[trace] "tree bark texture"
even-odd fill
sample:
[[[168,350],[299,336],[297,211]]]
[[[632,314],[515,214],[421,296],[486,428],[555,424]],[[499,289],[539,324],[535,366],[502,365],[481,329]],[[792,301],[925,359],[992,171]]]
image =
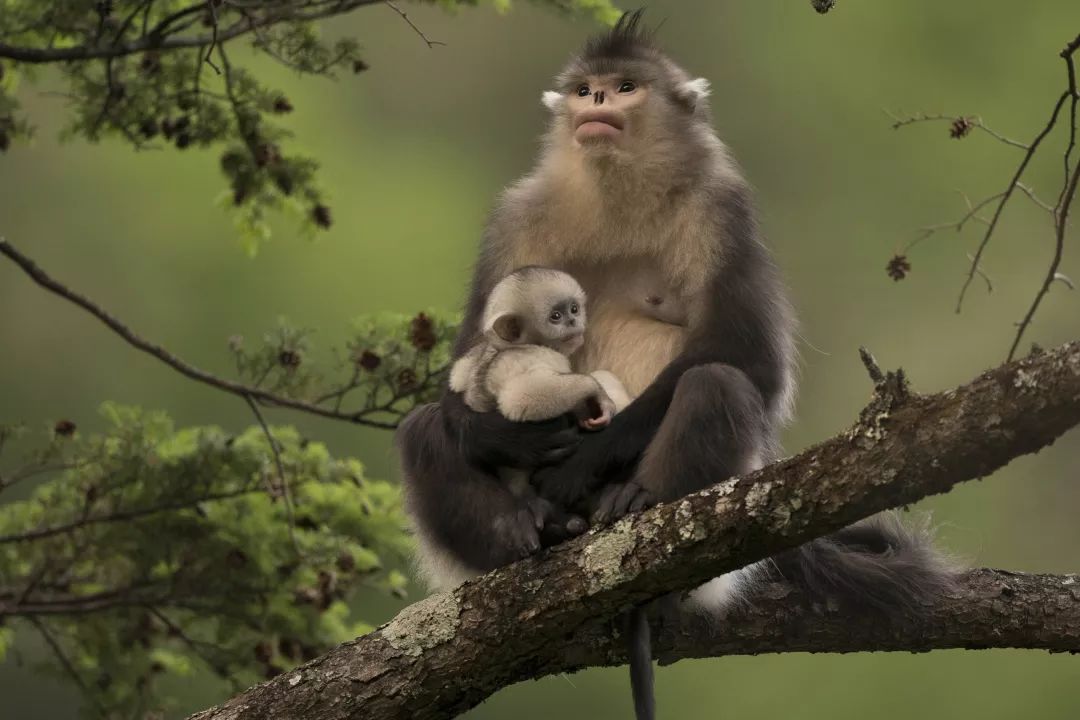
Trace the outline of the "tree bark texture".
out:
[[[872,401],[849,431],[746,477],[725,480],[699,493],[659,506],[412,605],[377,630],[196,716],[192,720],[275,718],[294,720],[403,719],[447,718],[474,706],[500,688],[521,680],[593,665],[618,664],[625,658],[612,619],[631,606],[672,591],[689,589],[708,579],[834,531],[883,509],[905,505],[991,473],[1017,456],[1042,449],[1080,421],[1080,341],[995,368],[955,390],[924,396],[910,394],[899,372],[878,381]],[[762,603],[706,632],[693,627],[660,628],[656,652],[664,660],[738,653],[801,651],[924,650],[951,647],[1020,647],[1080,651],[1080,579],[1074,576],[1030,576],[985,570],[968,573],[954,594],[944,598],[923,619],[853,616],[829,605],[818,607],[786,585],[767,585]]]

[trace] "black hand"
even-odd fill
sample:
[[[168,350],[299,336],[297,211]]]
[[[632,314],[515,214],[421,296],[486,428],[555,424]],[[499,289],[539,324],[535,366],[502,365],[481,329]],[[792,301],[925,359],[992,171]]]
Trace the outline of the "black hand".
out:
[[[515,422],[508,420],[496,411],[479,413],[467,407],[461,394],[447,392],[442,401],[443,417],[450,435],[456,442],[463,455],[473,464],[485,468],[506,467],[532,469],[559,462],[574,453],[580,441],[580,434],[569,415],[545,422]]]
[[[629,513],[637,512],[657,503],[649,491],[643,488],[633,480],[624,482],[608,484],[601,492],[595,503],[591,516],[591,521],[595,524],[604,524],[615,521]]]
[[[540,539],[543,546],[547,548],[584,533],[588,528],[588,524],[582,517],[565,512],[552,505],[552,510],[547,516],[543,527],[540,533]]]
[[[541,547],[539,530],[536,525],[535,516],[529,507],[523,503],[518,503],[515,507],[504,512],[497,512],[493,514],[492,523],[492,542],[497,546],[505,549],[510,555],[512,559],[522,559],[538,551]]]
[[[533,474],[532,481],[540,495],[563,507],[572,507],[579,503],[588,493],[606,480],[608,475],[633,464],[635,456],[628,460],[619,454],[618,436],[613,426],[605,430],[588,434],[582,440],[576,452],[565,462],[557,466],[542,468]]]

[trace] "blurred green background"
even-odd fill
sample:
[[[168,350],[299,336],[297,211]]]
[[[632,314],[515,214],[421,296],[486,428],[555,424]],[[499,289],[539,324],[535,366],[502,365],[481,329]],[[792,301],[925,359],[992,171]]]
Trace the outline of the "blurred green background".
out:
[[[888,258],[924,225],[958,219],[965,209],[958,188],[976,199],[1002,191],[1020,153],[978,133],[953,141],[944,122],[893,131],[883,109],[981,115],[992,128],[1026,142],[1040,129],[1065,81],[1059,51],[1080,29],[1080,4],[1072,0],[913,0],[903,3],[840,2],[831,14],[819,17],[806,2],[651,2],[652,20],[667,18],[659,37],[679,62],[713,82],[715,123],[756,187],[765,229],[789,282],[802,322],[802,390],[786,446],[793,452],[845,428],[868,399],[871,387],[855,350],[863,343],[886,367],[904,366],[918,391],[945,389],[1004,359],[1014,327],[1042,278],[1053,245],[1048,218],[1022,199],[1015,202],[984,262],[995,292],[975,284],[962,315],[952,312],[978,229],[937,235],[914,250],[910,278],[895,284],[883,271]],[[529,168],[546,117],[538,99],[552,75],[593,27],[519,3],[504,17],[485,7],[452,17],[426,7],[409,10],[427,34],[448,44],[431,50],[388,8],[372,7],[326,25],[327,32],[359,36],[372,70],[340,81],[302,81],[280,66],[262,65],[297,108],[289,121],[304,147],[322,162],[336,225],[311,244],[286,220],[254,260],[244,255],[229,219],[212,201],[225,186],[212,152],[132,152],[116,143],[59,145],[54,138],[65,117],[63,101],[26,87],[21,98],[40,127],[38,142],[0,157],[0,234],[141,331],[196,364],[227,376],[232,370],[225,340],[232,334],[258,335],[283,314],[328,345],[344,336],[349,319],[361,313],[459,306],[486,211],[500,188]],[[1017,651],[951,652],[924,655],[772,656],[685,662],[658,671],[658,697],[663,717],[698,718],[1075,718],[1080,712],[1080,658]],[[180,424],[249,425],[249,410],[236,398],[199,386],[126,346],[88,316],[37,288],[10,264],[0,262],[0,420],[23,419],[38,429],[66,416],[87,432],[101,427],[95,408],[105,399],[169,410]],[[1080,434],[1072,432],[1047,451],[915,508],[933,511],[945,546],[974,564],[1050,573],[1080,570]],[[506,689],[468,715],[473,718],[627,717],[631,713],[625,668],[551,678]],[[72,687],[32,671],[44,650],[26,641],[22,660],[0,665],[0,719],[74,719],[78,700]],[[364,458],[372,477],[395,473],[388,435],[280,412],[273,422],[294,422],[337,452]],[[1080,295],[1057,285],[1039,314],[1028,338],[1047,346],[1080,337]],[[1061,185],[1060,133],[1027,178],[1051,202]],[[185,711],[207,705],[220,689],[200,682],[177,686]],[[366,597],[362,617],[381,623],[400,606]],[[1080,260],[1074,251],[1061,269],[1080,280]]]

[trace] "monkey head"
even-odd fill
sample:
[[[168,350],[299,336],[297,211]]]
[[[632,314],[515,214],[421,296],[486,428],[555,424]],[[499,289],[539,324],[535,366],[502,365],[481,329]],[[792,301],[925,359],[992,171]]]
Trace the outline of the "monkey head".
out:
[[[500,281],[491,292],[485,311],[484,326],[485,337],[496,347],[503,348],[524,344],[543,345],[568,356],[583,346],[586,322],[585,293],[577,281],[567,273],[548,268],[529,266],[515,271]]]
[[[610,31],[590,39],[581,53],[572,59],[556,79],[557,90],[544,92],[543,103],[554,113],[547,137],[550,143],[569,145],[588,154],[601,155],[628,153],[634,155],[686,136],[689,124],[708,120],[707,98],[710,84],[703,78],[693,79],[655,46],[650,32],[641,26],[641,11],[624,15]]]

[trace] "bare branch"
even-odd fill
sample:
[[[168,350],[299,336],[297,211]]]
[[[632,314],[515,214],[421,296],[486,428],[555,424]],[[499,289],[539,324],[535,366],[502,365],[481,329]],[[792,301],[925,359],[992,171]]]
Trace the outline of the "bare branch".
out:
[[[859,347],[860,358],[872,381],[876,384],[884,382],[885,376],[872,353],[866,347]]]
[[[1080,34],[1060,53],[1067,66],[1068,89],[1061,99],[1070,98],[1070,139],[1064,158],[1066,174],[1065,183],[1054,210],[1055,224],[1055,238],[1054,253],[1045,278],[1034,298],[1027,312],[1019,325],[1008,355],[1009,361],[1013,358],[1042,301],[1049,292],[1053,284],[1059,277],[1059,269],[1062,261],[1070,211],[1080,183],[1080,162],[1069,176],[1069,163],[1075,145],[1077,125],[1077,106],[1080,99],[1073,56],[1080,47]]]
[[[1066,65],[1067,88],[1057,100],[1047,122],[1030,144],[1024,145],[987,128],[978,116],[959,117],[921,114],[903,118],[890,114],[894,129],[921,122],[948,120],[952,122],[951,136],[963,138],[974,128],[982,129],[1003,143],[1024,149],[1025,153],[1004,191],[973,205],[968,201],[969,212],[957,222],[926,227],[897,257],[906,263],[905,252],[943,228],[961,230],[969,219],[974,219],[985,224],[986,229],[974,255],[969,255],[970,264],[956,304],[956,312],[960,313],[969,287],[977,275],[985,281],[989,291],[994,285],[982,269],[981,262],[984,253],[999,226],[999,222],[1005,207],[1018,189],[1038,207],[1052,216],[1054,227],[1054,250],[1046,275],[1022,320],[1017,323],[1017,329],[1007,359],[1014,358],[1025,333],[1032,323],[1034,316],[1054,282],[1061,279],[1060,269],[1071,206],[1076,196],[1079,171],[1071,165],[1076,146],[1080,101],[1074,56],[1080,47],[1080,34],[1059,53]],[[1032,188],[1022,183],[1021,179],[1040,146],[1056,125],[1067,100],[1069,104],[1069,130],[1068,141],[1063,154],[1064,180],[1055,205],[1051,206],[1037,195]],[[977,211],[993,201],[997,203],[992,218],[986,221]],[[895,270],[890,262],[888,274],[895,279],[903,278],[905,268]]]
[[[1080,163],[1078,163],[1066,187],[1057,215],[1057,220],[1055,230],[1055,250],[1045,279],[1023,319],[1020,323],[1015,337],[1009,351],[1008,357],[1009,361],[1014,357],[1025,332],[1030,325],[1036,312],[1055,281],[1059,279],[1059,269],[1063,255],[1070,207],[1075,197],[1080,179]]]
[[[594,664],[619,663],[623,657],[610,630],[598,624],[659,595],[692,588],[706,580],[833,531],[880,510],[905,505],[966,480],[986,476],[1018,455],[1037,451],[1080,422],[1080,341],[999,367],[952,391],[933,395],[907,395],[873,403],[850,430],[796,456],[623,520],[406,608],[390,624],[196,716],[191,720],[243,720],[282,716],[297,720],[445,719],[470,708],[500,688],[517,681]],[[894,625],[877,616],[856,618],[816,609],[789,589],[773,603],[765,602],[756,621],[726,623],[718,635],[684,632],[659,647],[671,659],[717,653],[798,650],[833,651],[1005,646],[1080,651],[1080,577],[1026,577],[981,570],[968,576],[957,594],[944,597],[929,610],[930,622],[907,618]]]
[[[900,117],[886,110],[886,114],[893,120],[892,129],[899,129],[913,124],[926,122],[943,121],[954,123],[961,119],[970,123],[971,127],[983,131],[1004,144],[1021,149],[1028,150],[1029,146],[1021,142],[1009,138],[997,132],[986,126],[981,117],[975,116],[968,117],[951,115],[937,114],[930,115],[921,113],[906,117]]]
[[[0,239],[0,253],[8,257],[39,285],[82,308],[97,318],[132,346],[156,358],[190,379],[244,398],[250,398],[267,405],[297,410],[329,419],[342,420],[365,426],[384,429],[394,429],[397,424],[376,420],[369,417],[374,411],[343,412],[301,400],[297,400],[221,378],[200,369],[174,355],[163,347],[144,339],[115,317],[88,298],[68,288],[51,277],[28,257],[17,250],[6,240]]]
[[[422,30],[409,18],[408,14],[399,7],[391,0],[384,0],[384,3],[395,12],[400,15],[403,20],[416,32],[427,45],[429,49],[439,46],[446,46],[445,42],[430,40]]]
[[[967,277],[961,289],[955,312],[960,313],[965,295],[975,275],[983,254],[995,231],[1004,209],[1020,181],[1030,162],[1042,142],[1055,126],[1062,107],[1069,94],[1068,92],[1062,94],[1055,105],[1048,122],[1028,147],[1022,160],[1005,190],[983,237],[976,251]]]
[[[968,208],[968,212],[956,221],[936,224],[921,228],[918,236],[903,248],[902,254],[908,253],[917,245],[942,230],[952,230],[960,233],[968,222],[973,219],[986,224],[990,223],[978,214],[978,211],[993,202],[1002,198],[1004,193],[993,195],[973,204],[970,198],[963,191],[958,191]]]
[[[291,493],[280,452],[279,446],[254,399],[249,394],[245,399],[256,418],[266,438],[272,453],[278,474],[278,480],[281,485],[281,493],[286,509],[290,539],[294,549],[299,556],[300,550],[295,533],[295,516]]]
[[[975,269],[977,274],[985,281],[988,293],[993,293],[993,283],[989,275],[977,264],[973,255],[967,252],[967,257]]]

